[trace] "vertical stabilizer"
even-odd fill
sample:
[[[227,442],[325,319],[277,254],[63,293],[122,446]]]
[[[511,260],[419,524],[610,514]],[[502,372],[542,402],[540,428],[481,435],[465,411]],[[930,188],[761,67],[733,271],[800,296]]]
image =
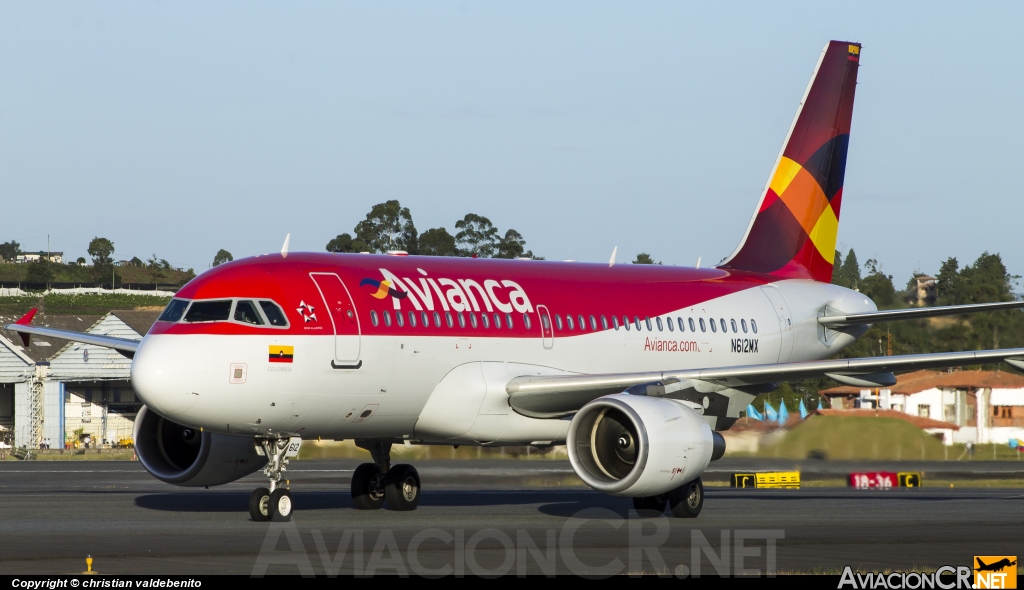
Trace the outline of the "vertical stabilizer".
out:
[[[823,51],[795,118],[786,141],[744,237],[734,253],[722,264],[722,268],[768,273],[785,278],[802,278],[825,282],[831,281],[835,247],[843,188],[852,113],[861,46],[856,43],[830,41]]]

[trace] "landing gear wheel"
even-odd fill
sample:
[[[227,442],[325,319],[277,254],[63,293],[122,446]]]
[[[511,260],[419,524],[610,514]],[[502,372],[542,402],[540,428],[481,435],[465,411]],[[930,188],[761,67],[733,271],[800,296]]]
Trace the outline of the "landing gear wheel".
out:
[[[678,518],[696,518],[702,509],[704,499],[702,479],[698,478],[668,493],[668,501],[669,507],[673,515]]]
[[[262,522],[269,521],[271,517],[270,501],[271,493],[268,488],[258,488],[250,494],[249,505],[249,509],[250,515],[253,521]]]
[[[632,497],[634,509],[641,518],[647,518],[660,516],[664,513],[668,500],[666,495],[662,495],[646,497]]]
[[[390,510],[401,511],[410,511],[416,509],[420,496],[420,479],[417,471],[412,465],[400,464],[392,467],[387,474],[384,487],[387,506]]]
[[[293,506],[289,490],[283,488],[279,488],[270,494],[269,501],[269,505],[272,511],[271,518],[272,522],[285,522],[290,520],[293,510]]]
[[[351,481],[351,495],[354,508],[362,510],[374,510],[379,509],[384,505],[385,495],[383,483],[384,478],[374,463],[365,463],[358,466],[354,472]]]

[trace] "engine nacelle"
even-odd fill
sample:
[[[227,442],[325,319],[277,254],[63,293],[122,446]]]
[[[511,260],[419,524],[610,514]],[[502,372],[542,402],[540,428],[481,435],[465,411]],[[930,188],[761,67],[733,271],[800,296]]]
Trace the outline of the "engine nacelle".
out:
[[[574,471],[586,483],[598,491],[621,496],[653,496],[668,492],[698,477],[707,467],[710,461],[724,451],[724,440],[717,441],[710,427],[700,414],[681,401],[627,394],[615,394],[599,398],[583,406],[571,422],[567,438],[568,454]]]
[[[139,460],[149,473],[164,482],[184,486],[208,486],[225,484],[255,472],[266,464],[267,458],[257,455],[252,438],[209,433],[175,423],[144,407],[137,414],[134,430],[135,449]]]

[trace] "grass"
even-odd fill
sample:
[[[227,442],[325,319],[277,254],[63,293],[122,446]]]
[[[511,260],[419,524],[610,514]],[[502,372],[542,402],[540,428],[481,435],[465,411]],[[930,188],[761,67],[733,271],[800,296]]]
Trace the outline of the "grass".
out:
[[[171,298],[149,295],[111,294],[79,294],[75,295],[63,294],[50,294],[43,297],[43,307],[46,313],[55,314],[101,314],[116,309],[132,309],[142,307],[165,307]]]
[[[790,431],[776,444],[759,450],[756,456],[798,459],[805,459],[813,451],[823,451],[831,460],[940,460],[955,459],[940,441],[909,423],[895,418],[831,416],[812,416]]]
[[[141,283],[168,285],[182,285],[195,275],[188,272],[177,271],[172,269],[151,269],[147,267],[122,266],[117,268],[118,282]],[[90,266],[83,267],[72,264],[53,264],[49,267],[53,270],[52,282],[75,283],[91,283],[97,280],[93,273],[94,269]],[[11,282],[26,282],[29,264],[0,263],[0,281]],[[104,276],[101,280],[109,280],[110,276]]]
[[[40,305],[40,297],[32,296],[18,296],[6,297],[0,297],[0,314],[22,315],[32,308]]]

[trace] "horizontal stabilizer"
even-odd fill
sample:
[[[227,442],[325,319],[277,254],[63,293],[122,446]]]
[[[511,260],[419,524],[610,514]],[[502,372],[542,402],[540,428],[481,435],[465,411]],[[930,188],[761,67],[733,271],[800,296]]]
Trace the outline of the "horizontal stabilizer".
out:
[[[1012,301],[992,303],[951,306],[915,308],[911,309],[891,310],[843,315],[828,315],[818,318],[819,324],[831,328],[836,328],[879,323],[889,321],[919,319],[944,316],[997,311],[1008,309],[1024,308],[1024,301]]]

